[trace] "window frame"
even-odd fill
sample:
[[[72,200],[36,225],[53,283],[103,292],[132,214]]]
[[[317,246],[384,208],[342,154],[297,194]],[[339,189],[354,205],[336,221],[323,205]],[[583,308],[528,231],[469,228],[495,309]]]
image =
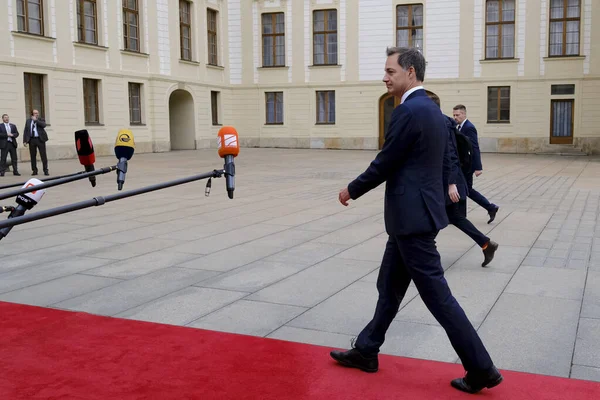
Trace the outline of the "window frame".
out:
[[[272,91],[270,92],[265,92],[265,125],[284,125],[284,118],[285,112],[283,111],[284,103],[284,91]],[[273,100],[274,108],[273,113],[274,117],[274,121],[270,122],[268,117],[269,115],[269,94],[274,96]],[[278,122],[277,105],[277,100],[279,96],[281,99],[282,109],[281,118],[281,122]]]
[[[130,0],[123,0],[123,5],[122,9],[123,15],[123,39],[124,43],[123,49],[128,51],[137,52],[141,52],[141,41],[140,36],[141,29],[140,25],[139,0],[134,0],[136,9],[131,9],[128,4]],[[130,35],[132,25],[129,22],[128,15],[135,15],[136,19],[136,23],[135,27],[137,36],[133,38]],[[129,46],[129,39],[134,39],[137,40],[137,49],[134,49]]]
[[[507,85],[503,86],[487,86],[486,113],[486,120],[488,124],[509,124],[511,120],[511,113],[510,115],[511,107],[511,86]],[[497,119],[492,121],[489,117],[490,105],[490,90],[494,90],[493,89],[497,90],[497,95],[496,93],[498,103],[496,111]],[[501,117],[502,108],[501,103],[502,99],[501,95],[502,89],[505,89],[508,88],[508,120],[502,120]]]
[[[98,9],[97,0],[76,0],[76,8],[78,20],[77,28],[78,34],[78,42],[80,43],[92,45],[99,45],[98,22]],[[94,41],[89,43],[86,39],[86,32],[89,30],[86,24],[85,3],[87,2],[93,4],[94,16],[93,14],[94,22],[93,30],[94,36]]]
[[[552,0],[549,0],[548,17],[548,47],[547,49],[549,58],[572,57],[577,57],[581,55],[581,37],[582,29],[581,25],[582,5],[582,1],[578,0],[579,9],[579,13],[578,17],[567,18],[568,6],[568,0],[563,0],[563,18],[552,18]],[[578,21],[578,50],[576,54],[566,54],[567,48],[567,44],[566,40],[567,36],[567,22]],[[563,22],[562,37],[562,49],[561,54],[555,55],[551,55],[552,40],[551,31],[552,22]]]
[[[192,10],[193,4],[188,0],[179,0],[179,9],[180,51],[180,59],[186,61],[192,61],[193,57],[192,50],[192,39],[193,35],[192,28]],[[183,32],[185,27],[187,27],[189,32],[189,37],[185,38],[188,40],[189,47],[184,49],[184,37]],[[184,8],[187,8],[188,22],[184,22],[182,18],[184,13],[183,14]],[[185,57],[185,50],[187,50],[189,57]]]
[[[212,125],[215,126],[219,126],[221,125],[219,121],[219,98],[220,92],[211,90],[210,92],[211,98],[211,113]]]
[[[339,18],[339,13],[337,8],[330,8],[326,9],[319,9],[313,10],[312,19],[312,29],[313,35],[312,39],[313,47],[312,56],[313,54],[313,65],[318,66],[339,65],[339,34],[338,30]],[[315,59],[316,59],[315,55],[316,41],[315,39],[316,35],[320,35],[324,35],[324,59],[323,63],[316,63]],[[334,63],[329,62],[329,53],[327,45],[327,37],[332,34],[336,34],[336,62]],[[314,24],[315,19],[315,15],[321,12],[325,14],[324,23],[324,31],[316,31]],[[336,19],[336,30],[328,30],[329,20],[327,17],[330,11],[335,11]]]
[[[130,125],[143,125],[142,106],[142,84],[137,82],[128,82],[128,87],[129,109],[129,115]],[[137,97],[137,103],[139,114],[139,121],[134,121],[133,116],[133,111],[137,109],[132,105],[132,100]],[[137,96],[135,94],[132,95],[132,87],[136,87],[138,91]]]
[[[261,13],[261,38],[263,38],[262,43],[262,66],[266,68],[279,67],[285,67],[285,54],[286,50],[285,45],[285,12],[270,12],[268,13]],[[265,53],[264,37],[273,37],[272,47],[271,45],[273,65],[265,65],[264,57]],[[284,37],[284,45],[283,64],[278,64],[276,60],[277,60],[277,51],[276,38],[280,36]],[[267,15],[271,16],[272,33],[268,34],[264,33],[264,20],[263,18]],[[284,29],[282,33],[276,33],[277,17],[278,13],[284,16]]]
[[[486,0],[485,5],[485,40],[484,44],[485,50],[485,60],[506,60],[515,59],[516,55],[516,44],[515,44],[517,32],[516,22],[517,14],[517,0],[514,1],[514,19],[511,21],[503,21],[503,3],[507,0]],[[513,57],[505,57],[502,55],[503,43],[502,39],[504,27],[507,25],[513,25],[513,41],[512,45],[513,53]],[[488,57],[488,47],[487,43],[488,37],[488,26],[499,26],[498,35],[498,43],[496,47],[499,57]],[[488,19],[487,4],[491,1],[498,1],[499,5],[499,21],[495,22],[489,22]]]
[[[331,109],[330,104],[331,106],[330,94],[333,93],[333,104],[334,102],[333,108],[335,113],[336,107],[336,101],[335,90],[316,90],[316,125],[335,125],[337,117],[337,112],[332,122],[329,119]],[[326,107],[325,113],[326,117],[326,121],[319,121],[319,93],[325,93],[325,99],[324,99]]]
[[[395,40],[396,46],[399,46],[398,41],[398,31],[403,30],[409,30],[409,48],[415,48],[413,38],[413,34],[412,30],[421,29],[423,33],[423,43],[425,40],[425,33],[424,29],[425,15],[425,5],[422,3],[413,3],[409,4],[400,4],[396,5],[396,10],[395,17],[396,21]],[[423,11],[423,24],[419,26],[417,25],[410,25],[412,20],[413,10],[413,6],[421,6]],[[398,9],[401,7],[406,7],[407,5],[409,8],[408,21],[409,25],[400,27],[398,24]],[[423,51],[424,44],[419,50]]]
[[[33,104],[32,77],[36,76],[40,78],[40,95],[41,103],[39,108],[37,108],[41,115],[46,116],[45,103],[45,83],[46,75],[42,74],[28,72],[24,72],[24,92],[26,112],[26,117],[29,118],[30,113],[37,107]],[[27,85],[27,80],[29,83],[29,97],[26,89]]]
[[[218,38],[218,11],[214,9],[207,8],[207,49],[208,63],[209,65],[218,66],[219,57],[219,53],[218,49],[219,45]],[[214,15],[214,30],[211,29],[211,22],[210,17]],[[214,38],[214,44],[211,44],[211,38]]]
[[[39,0],[40,14],[40,19],[39,17],[40,25],[40,33],[31,32],[29,24],[29,0],[17,0],[16,4],[17,26],[17,31],[20,32],[40,36],[45,36],[44,11],[44,0]],[[18,24],[19,18],[24,18],[24,30],[19,30]],[[19,3],[22,3],[23,5],[24,14],[19,15],[18,11],[19,7]]]
[[[84,107],[84,121],[85,125],[100,125],[101,121],[100,115],[99,96],[99,84],[100,80],[92,78],[83,78],[83,85]],[[88,104],[88,97],[86,81],[94,82],[95,96],[95,109],[97,121],[93,121],[89,120],[88,110],[92,110],[91,109]]]

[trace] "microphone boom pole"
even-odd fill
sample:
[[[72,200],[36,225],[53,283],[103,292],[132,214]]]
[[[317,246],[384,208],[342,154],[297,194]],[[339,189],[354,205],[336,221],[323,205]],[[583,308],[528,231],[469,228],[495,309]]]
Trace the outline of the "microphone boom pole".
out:
[[[103,197],[103,196],[96,197],[92,199],[30,214],[8,219],[0,222],[0,229],[54,216],[95,206],[99,206],[109,202],[129,197],[154,191],[195,181],[210,178],[218,178],[225,174],[225,170],[214,170],[210,172],[144,187]],[[35,185],[33,190],[38,190],[44,185]]]
[[[55,180],[78,175],[85,173],[87,172],[85,171],[80,171],[75,173],[65,175],[57,176],[44,179],[44,182],[47,182]],[[14,187],[22,186],[27,182],[20,182],[22,183],[17,183],[8,185],[0,186],[0,190],[6,189]]]
[[[65,177],[60,179],[56,179],[50,182],[44,183],[37,185],[33,185],[26,188],[22,188],[17,190],[0,194],[0,200],[2,200],[22,194],[27,193],[33,192],[38,190],[59,185],[65,183],[67,183],[97,175],[108,173],[115,170],[118,167],[114,166],[111,166],[89,172],[81,172],[73,175],[69,175]]]

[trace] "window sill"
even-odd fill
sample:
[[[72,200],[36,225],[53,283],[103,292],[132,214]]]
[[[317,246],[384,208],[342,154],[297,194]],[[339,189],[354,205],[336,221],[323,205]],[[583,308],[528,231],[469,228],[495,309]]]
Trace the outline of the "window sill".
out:
[[[199,62],[195,61],[180,59],[179,58],[179,62],[182,64],[186,64],[190,65],[199,66],[200,64]]]
[[[262,66],[257,68],[260,70],[262,69],[267,70],[289,70],[289,66]]]
[[[518,58],[501,58],[497,59],[482,59],[481,58],[480,63],[485,64],[491,63],[489,64],[498,63],[517,63],[521,60]]]
[[[132,50],[122,49],[120,50],[122,54],[125,54],[137,57],[146,58],[150,57],[149,56],[149,54]]]
[[[487,120],[486,125],[493,126],[500,126],[505,127],[512,128],[513,126],[510,121],[488,121]]]
[[[278,123],[266,123],[263,125],[268,126],[275,126],[280,127],[278,126],[282,126],[285,124],[282,122]]]
[[[314,65],[309,65],[308,68],[341,68],[342,66],[343,65],[337,64],[317,64],[319,65],[312,64]]]
[[[316,123],[315,124],[315,125],[320,126],[334,126],[335,124],[335,122],[318,122]]]
[[[139,127],[144,127],[147,125],[144,123],[130,123],[130,127],[134,127],[132,128]]]
[[[104,124],[100,123],[90,123],[86,122],[85,125],[85,126],[94,127],[101,127],[105,126]]]
[[[579,60],[583,60],[587,57],[585,56],[577,55],[579,56],[558,56],[544,57],[543,60],[546,61],[562,61]]]
[[[214,69],[221,70],[221,71],[225,69],[225,67],[223,66],[210,64],[206,64],[206,67],[209,68]]]
[[[92,44],[83,42],[73,42],[73,45],[76,47],[88,48],[93,49],[104,51],[108,51],[108,47],[102,46],[96,44]]]
[[[27,32],[15,31],[11,31],[12,35],[14,36],[33,39],[36,39],[48,42],[55,42],[56,38],[51,37],[43,35],[40,35],[32,33]]]

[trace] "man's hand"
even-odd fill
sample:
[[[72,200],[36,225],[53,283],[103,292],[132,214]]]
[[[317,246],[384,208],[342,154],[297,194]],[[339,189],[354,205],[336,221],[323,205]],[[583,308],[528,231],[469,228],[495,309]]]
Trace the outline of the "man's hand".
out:
[[[343,188],[339,193],[339,200],[342,205],[347,206],[348,206],[348,202],[351,198],[349,192],[347,188]]]
[[[460,196],[458,192],[456,184],[450,184],[448,190],[448,192],[449,196],[453,203],[457,203],[460,199]]]
[[[478,177],[484,172],[480,170],[479,171],[475,171],[475,176]]]

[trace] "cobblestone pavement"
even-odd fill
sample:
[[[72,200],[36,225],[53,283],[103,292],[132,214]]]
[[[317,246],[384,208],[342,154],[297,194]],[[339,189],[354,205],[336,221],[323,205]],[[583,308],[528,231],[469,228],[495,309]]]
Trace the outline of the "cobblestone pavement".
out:
[[[243,149],[236,161],[237,174],[235,200],[227,199],[224,179],[213,180],[211,197],[204,197],[205,180],[158,191],[14,227],[9,236],[0,242],[0,300],[113,316],[346,348],[372,316],[377,297],[375,281],[386,239],[383,222],[383,185],[345,208],[337,202],[338,190],[365,169],[376,153],[369,151],[339,151],[271,149]],[[498,368],[600,381],[600,227],[598,223],[600,188],[600,158],[483,154],[485,173],[476,180],[475,187],[501,208],[496,221],[488,226],[486,211],[470,203],[470,220],[501,245],[491,266],[481,268],[482,252],[470,239],[451,226],[438,235],[438,245],[451,289],[480,333]],[[427,311],[412,285],[382,347],[383,353],[451,362],[459,361],[444,332]],[[134,155],[130,162],[124,191],[222,167],[222,161],[213,150]],[[49,189],[33,212],[116,192],[116,177],[113,173],[99,177],[96,189],[84,180]],[[50,161],[51,173],[58,175],[82,169],[77,160]],[[23,181],[29,177],[29,166],[22,163],[20,180],[10,174],[0,179],[0,184]],[[113,157],[99,158],[96,167],[117,163]],[[12,198],[0,202],[11,205]]]

